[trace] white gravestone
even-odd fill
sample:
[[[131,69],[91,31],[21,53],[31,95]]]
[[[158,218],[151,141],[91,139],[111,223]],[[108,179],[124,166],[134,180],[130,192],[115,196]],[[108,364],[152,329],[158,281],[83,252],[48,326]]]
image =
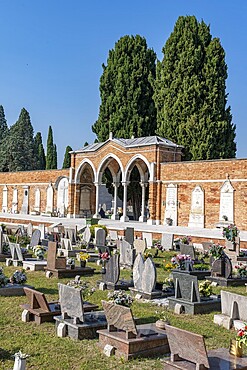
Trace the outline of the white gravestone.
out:
[[[177,185],[173,184],[169,184],[167,187],[166,192],[166,202],[165,217],[164,224],[166,224],[166,219],[171,219],[172,221],[172,226],[177,226]]]
[[[28,214],[29,202],[29,186],[23,186],[23,191],[24,189],[23,196],[23,200],[21,210],[21,214]]]
[[[192,194],[191,208],[190,212],[189,221],[188,227],[193,227],[204,228],[204,192],[200,186],[197,186],[193,189]]]
[[[14,188],[13,191],[12,209],[12,213],[15,213],[13,214],[17,213],[18,209],[18,189],[16,188]]]
[[[5,185],[3,189],[3,196],[2,211],[3,213],[8,212],[8,189],[6,185]]]
[[[143,239],[144,240],[146,240],[147,247],[148,249],[152,248],[153,243],[152,234],[153,233],[148,233],[144,232],[142,233]]]
[[[220,195],[220,212],[219,221],[224,221],[225,219],[226,218],[222,216],[226,216],[229,223],[234,223],[234,189],[231,184],[230,180],[226,180],[221,188]]]
[[[63,216],[65,215],[67,207],[68,207],[68,179],[66,178],[62,178],[59,182],[58,186],[57,195],[57,209],[60,215]]]
[[[48,188],[47,189],[47,197],[46,208],[46,212],[51,212],[52,214],[53,210],[53,193],[54,193],[53,189],[52,184],[49,184]]]
[[[40,211],[40,189],[37,188],[35,191],[35,200],[34,211],[39,213]]]

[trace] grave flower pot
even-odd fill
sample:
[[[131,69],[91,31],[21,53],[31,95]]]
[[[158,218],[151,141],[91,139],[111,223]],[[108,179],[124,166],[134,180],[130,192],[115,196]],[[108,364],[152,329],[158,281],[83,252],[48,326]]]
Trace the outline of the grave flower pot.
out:
[[[81,260],[80,263],[80,267],[85,268],[86,266],[86,261],[85,260]]]
[[[104,267],[102,267],[101,272],[103,274],[107,273],[106,272],[106,268]]]
[[[243,347],[242,343],[240,343],[235,339],[231,339],[230,344],[230,351],[229,349],[230,354],[231,354],[237,357],[242,357],[243,355]]]
[[[69,265],[69,269],[75,269],[75,265],[74,264],[70,264],[72,265]]]

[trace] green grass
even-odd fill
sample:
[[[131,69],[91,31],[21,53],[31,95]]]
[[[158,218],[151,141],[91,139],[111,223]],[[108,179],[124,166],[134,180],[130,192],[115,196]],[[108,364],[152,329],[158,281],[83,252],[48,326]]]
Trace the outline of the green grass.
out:
[[[137,369],[163,369],[162,358],[146,359],[137,359],[127,362],[122,359],[109,358],[102,354],[97,345],[97,339],[93,340],[74,341],[68,337],[64,338],[57,338],[54,323],[45,323],[39,326],[34,323],[25,323],[21,321],[21,304],[27,302],[25,297],[0,297],[0,369],[8,370],[13,368],[14,361],[11,356],[20,350],[30,355],[27,361],[27,369],[48,370],[82,370]],[[230,339],[235,336],[235,332],[216,326],[213,322],[214,313],[203,315],[177,315],[167,310],[166,314],[172,325],[197,333],[204,335],[207,349],[228,347]],[[48,300],[58,300],[57,282],[67,283],[68,279],[47,279],[44,272],[33,272],[27,271],[28,284],[45,293]],[[152,304],[135,301],[132,307],[134,316],[139,318],[143,323],[157,320],[165,309]],[[157,269],[157,280],[161,282],[170,274],[161,267],[164,259],[168,262],[174,253],[167,252],[156,258],[155,263],[161,265]],[[90,302],[101,305],[101,300],[107,298],[107,292],[97,290],[90,298]],[[84,279],[95,286],[100,277],[100,267],[92,263],[87,264],[95,268],[97,273],[93,276]],[[244,287],[233,287],[226,290],[247,295]],[[5,275],[9,277],[16,268],[7,267],[2,263]],[[130,272],[126,270],[121,270],[121,278],[130,278]],[[214,288],[214,293],[220,293],[221,287]]]

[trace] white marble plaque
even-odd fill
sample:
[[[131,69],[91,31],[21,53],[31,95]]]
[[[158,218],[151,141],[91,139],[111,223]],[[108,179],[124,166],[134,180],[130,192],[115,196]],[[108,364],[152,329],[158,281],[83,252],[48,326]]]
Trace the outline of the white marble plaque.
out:
[[[234,221],[234,189],[231,184],[230,180],[226,180],[221,188],[220,197],[220,210],[219,221],[225,221],[225,218],[228,222],[233,223]]]
[[[172,226],[177,226],[177,185],[173,184],[169,184],[167,187],[166,192],[166,207],[165,211],[164,224],[166,224],[166,219],[168,218],[172,220]]]
[[[29,206],[29,186],[23,186],[23,198],[21,210],[21,214],[28,214]]]
[[[68,179],[66,178],[62,178],[59,182],[58,186],[57,195],[57,209],[60,214],[61,215],[65,215],[65,212],[68,206]]]
[[[3,189],[3,197],[2,210],[3,214],[4,212],[8,212],[8,189],[6,185],[5,185]]]
[[[14,188],[13,191],[12,209],[12,213],[17,213],[18,209],[18,189],[16,188]]]
[[[35,200],[34,211],[39,212],[40,212],[40,189],[37,188],[35,191]]]
[[[189,221],[188,227],[193,227],[204,228],[204,192],[200,186],[197,186],[193,189],[192,194],[191,207]]]
[[[53,210],[53,189],[52,184],[49,184],[48,188],[47,189],[47,199],[46,208],[46,212],[51,212],[52,214]]]

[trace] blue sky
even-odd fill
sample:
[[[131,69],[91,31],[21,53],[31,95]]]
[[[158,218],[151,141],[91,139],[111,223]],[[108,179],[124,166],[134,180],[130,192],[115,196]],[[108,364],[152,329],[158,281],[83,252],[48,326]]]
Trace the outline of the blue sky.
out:
[[[110,0],[0,0],[0,104],[3,105],[9,126],[16,122],[23,106],[29,111],[35,132],[41,131],[45,147],[49,124],[53,129],[54,142],[58,146],[59,166],[62,162],[66,145],[69,145],[75,150],[81,148],[85,141],[94,142],[95,136],[91,130],[91,126],[97,119],[100,101],[99,92],[99,80],[102,73],[102,63],[106,63],[109,51],[122,36],[139,34],[145,37],[149,47],[154,49],[159,59],[162,59],[162,48],[173,30],[175,22],[180,15],[195,15],[198,19],[210,24],[212,37],[219,37],[226,54],[226,62],[228,66],[228,77],[227,84],[228,102],[231,106],[234,122],[237,127],[237,158],[247,158],[247,150],[245,139],[247,133],[245,108],[246,100],[247,75],[246,71],[247,63],[246,37],[247,17],[247,0],[129,0],[120,1]]]

